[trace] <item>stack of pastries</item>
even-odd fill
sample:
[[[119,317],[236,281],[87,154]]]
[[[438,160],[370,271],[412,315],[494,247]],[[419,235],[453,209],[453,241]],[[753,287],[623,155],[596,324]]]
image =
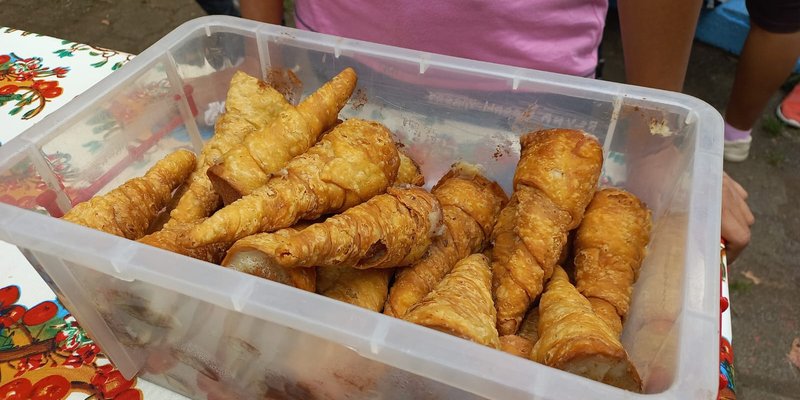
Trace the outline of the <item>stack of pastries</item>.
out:
[[[510,196],[472,164],[456,163],[429,191],[421,187],[426,181],[419,167],[382,123],[357,119],[339,120],[339,113],[352,94],[358,77],[348,67],[295,107],[265,82],[238,71],[232,79],[223,115],[217,121],[214,134],[198,155],[180,149],[161,160],[142,177],[133,179],[110,192],[75,206],[62,219],[312,292],[401,319],[628,390],[642,392],[642,381],[619,340],[652,226],[650,211],[636,196],[621,189],[596,187],[604,159],[602,149],[596,138],[576,130],[554,129],[531,132],[520,137],[521,151]],[[575,269],[571,282],[565,268]]]

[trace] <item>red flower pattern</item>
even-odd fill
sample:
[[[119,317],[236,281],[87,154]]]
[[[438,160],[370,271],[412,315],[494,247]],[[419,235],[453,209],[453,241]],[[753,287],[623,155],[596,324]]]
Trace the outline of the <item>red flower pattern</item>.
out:
[[[13,304],[17,302],[20,296],[20,292],[18,286],[14,285],[10,285],[0,289],[0,308],[4,308]]]
[[[58,307],[53,301],[44,301],[26,311],[22,319],[22,320],[25,325],[32,326],[42,324],[56,316]]]
[[[0,312],[0,329],[8,328],[15,324],[22,318],[26,311],[24,307],[19,305],[15,305]]]
[[[75,368],[81,367],[83,365],[91,365],[95,360],[100,351],[99,347],[92,343],[77,348],[64,362],[63,365]]]
[[[30,398],[32,387],[30,380],[23,378],[17,378],[1,386],[0,387],[0,398],[7,400],[25,400]]]
[[[60,375],[50,375],[36,382],[21,376],[27,372],[38,370],[37,374],[43,372],[45,368],[63,365],[72,368],[87,368],[96,372],[90,383],[97,391],[93,399],[142,400],[142,392],[134,386],[135,380],[127,380],[110,364],[99,366],[95,364],[102,357],[100,348],[82,335],[72,335],[62,330],[55,333],[52,329],[61,329],[59,323],[53,323],[36,330],[31,345],[39,345],[46,340],[52,340],[56,343],[50,350],[9,361],[8,365],[16,366],[15,380],[10,374],[0,381],[0,398],[63,399],[72,392],[69,381]],[[14,108],[10,114],[14,115],[19,112],[23,119],[30,119],[37,115],[47,102],[65,93],[57,78],[65,78],[70,71],[69,67],[45,68],[40,57],[19,57],[14,54],[0,54],[0,107],[7,104]],[[49,316],[49,311],[38,319],[31,313],[25,317],[28,308],[15,304],[19,295],[11,296],[12,288],[2,288],[0,292],[0,332],[5,328],[21,330],[27,328],[23,324],[26,318],[29,323],[42,322],[42,318]],[[5,187],[22,186],[19,182],[0,181],[0,185]],[[64,326],[79,329],[78,325],[65,321]],[[113,69],[117,68],[124,63],[120,62]],[[56,359],[65,361],[56,364]],[[10,293],[6,298],[1,295]],[[5,344],[13,346],[10,341]]]
[[[1,86],[0,89],[0,95],[10,95],[18,91],[19,87],[19,86],[12,84],[6,84],[8,85]]]
[[[29,106],[34,108],[22,114],[22,119],[30,119],[38,115],[45,106],[46,102],[63,94],[63,88],[59,86],[59,82],[45,80],[41,78],[53,76],[64,79],[69,71],[69,67],[56,67],[51,69],[42,65],[42,57],[21,58],[12,52],[11,54],[0,55],[0,107],[11,102],[14,106],[8,113],[15,115]]]
[[[38,80],[34,80],[34,84],[31,86],[35,89],[40,90],[44,90],[56,87],[58,86],[58,82],[54,81]]]
[[[113,398],[115,400],[142,400],[142,394],[140,390],[136,389],[128,389],[118,394],[118,395]]]
[[[59,78],[63,78],[69,70],[68,68],[61,67],[57,67],[53,69],[52,68],[53,73]]]
[[[43,378],[33,385],[31,395],[31,400],[60,400],[66,397],[70,390],[70,382],[62,376],[58,375],[50,375],[44,378]]]
[[[105,365],[97,368],[97,372],[92,378],[90,383],[103,395],[102,399],[114,399],[122,395],[133,386],[133,381],[125,379],[119,371],[114,369],[111,365]]]
[[[34,355],[21,359],[17,367],[17,373],[13,376],[18,377],[26,372],[34,370],[41,368],[45,365],[44,359],[44,355],[41,353]]]
[[[41,92],[43,96],[47,99],[51,99],[59,96],[63,93],[63,89],[60,87],[55,87],[55,88],[44,90]]]

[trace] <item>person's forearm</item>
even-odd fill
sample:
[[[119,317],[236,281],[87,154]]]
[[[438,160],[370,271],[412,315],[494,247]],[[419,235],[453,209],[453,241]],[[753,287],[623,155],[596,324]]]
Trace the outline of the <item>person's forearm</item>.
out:
[[[627,83],[642,86],[675,91],[682,91],[696,26],[703,0],[619,0],[618,5]]]
[[[280,25],[283,19],[283,0],[240,0],[240,10],[243,18]]]

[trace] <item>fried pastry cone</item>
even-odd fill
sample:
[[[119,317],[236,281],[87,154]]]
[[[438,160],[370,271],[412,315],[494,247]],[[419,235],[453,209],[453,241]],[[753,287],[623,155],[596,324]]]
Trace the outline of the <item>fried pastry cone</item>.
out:
[[[500,347],[502,351],[516,356],[528,359],[530,358],[530,354],[534,344],[528,339],[518,335],[505,335],[499,337]]]
[[[495,327],[495,313],[491,293],[491,272],[488,259],[483,254],[473,254],[459,261],[453,268],[422,301],[413,306],[403,318],[407,321],[459,337],[497,349],[500,345],[497,331]]]
[[[498,311],[497,315],[498,319],[497,324],[498,330],[503,336],[515,334],[518,330],[516,313],[523,312],[526,305],[526,300],[530,298],[526,288],[531,292],[541,291],[541,283],[544,273],[540,268],[533,269],[520,277],[527,280],[516,281],[514,276],[509,270],[509,266],[530,266],[536,264],[531,254],[520,245],[521,241],[514,229],[517,222],[518,194],[514,193],[508,204],[500,213],[492,234],[492,240],[494,245],[492,249],[492,265],[493,277],[492,286],[495,305]]]
[[[301,219],[315,219],[324,214],[340,212],[365,201],[376,195],[384,192],[395,180],[399,164],[398,152],[387,128],[377,122],[349,119],[332,130],[319,142],[305,153],[290,161],[281,175],[271,178],[268,183],[254,192],[223,208],[189,232],[188,245],[194,247],[217,242],[234,241],[259,232],[269,232],[291,226]]]
[[[583,376],[587,378],[639,393],[642,391],[642,381],[615,333],[594,313],[588,300],[581,295],[569,281],[563,269],[557,266],[540,301],[539,308],[540,317],[538,327],[540,337],[532,349],[532,359],[537,362]]]
[[[539,314],[539,310],[538,306],[529,309],[524,318],[516,335],[526,339],[531,342],[531,345],[535,344],[539,339],[538,328]]]
[[[225,154],[220,162],[208,169],[208,175],[217,193],[221,195],[225,204],[229,204],[242,196],[249,194],[265,184],[271,176],[279,171],[294,157],[303,153],[316,143],[320,135],[338,121],[338,113],[348,100],[356,85],[356,74],[353,69],[347,68],[301,102],[296,108],[292,107],[284,109],[272,123],[259,130],[252,131],[244,137],[243,141]]]
[[[538,330],[539,313],[538,306],[529,309],[519,328],[518,332],[513,335],[505,335],[500,337],[501,345],[501,350],[514,355],[529,359],[531,358],[531,352],[532,348],[539,339]]]
[[[544,282],[549,278],[567,240],[567,233],[579,225],[587,205],[593,196],[602,165],[602,149],[596,139],[580,131],[561,129],[552,129],[528,133],[521,138],[521,155],[514,178],[514,202],[502,223],[495,227],[495,253],[500,246],[500,254],[495,254],[493,265],[493,285],[498,317],[497,326],[501,335],[514,334],[531,303],[541,294]]]
[[[284,268],[279,266],[273,265],[269,256],[263,253],[255,251],[239,252],[235,258],[236,261],[234,265],[227,265],[224,260],[222,265],[233,268],[241,272],[267,279],[312,292],[316,292],[316,276],[317,268],[312,267],[306,268]],[[278,236],[290,236],[299,232],[296,228],[284,228],[272,234]]]
[[[75,206],[61,218],[65,220],[133,240],[142,237],[159,212],[170,200],[173,190],[183,183],[194,168],[196,159],[194,154],[187,150],[178,150],[160,160],[141,177],[131,179],[104,195],[96,196]]]
[[[187,256],[216,264],[219,264],[224,256],[226,251],[232,243],[225,242],[221,243],[214,243],[196,248],[192,248],[182,245],[183,239],[196,224],[192,222],[183,222],[174,220],[167,224],[160,230],[138,239],[139,242]]]
[[[240,143],[248,133],[262,129],[284,111],[293,108],[283,95],[264,82],[243,72],[237,71],[232,78],[225,102],[225,112],[220,116],[215,125],[215,134],[203,147],[195,170],[187,182],[175,196],[175,205],[169,213],[170,220],[185,222],[195,222],[212,214],[220,206],[220,197],[214,190],[212,185],[206,174],[209,167],[220,161],[223,155]]]
[[[348,266],[317,268],[317,293],[330,298],[338,300],[377,312],[382,311],[388,292],[390,278],[394,272],[393,268],[369,269],[363,270],[352,268]]]
[[[591,301],[597,313],[604,316],[611,325],[621,331],[622,322],[628,313],[633,285],[637,278],[643,260],[651,229],[651,215],[647,207],[634,195],[621,189],[609,188],[597,192],[587,208],[583,221],[577,231],[574,246],[575,252],[576,284],[577,290]]]
[[[602,149],[597,139],[579,130],[561,129],[550,129],[526,134],[521,139],[522,154],[514,178],[515,191],[524,186],[535,189],[546,196],[562,210],[568,212],[571,218],[566,227],[568,231],[578,227],[583,217],[584,212],[595,192],[603,160]]]
[[[437,184],[432,190],[442,207],[442,217],[445,227],[443,234],[435,239],[426,255],[410,267],[399,269],[383,312],[388,315],[402,318],[410,307],[422,300],[452,268],[456,262],[473,253],[480,251],[487,243],[499,211],[507,200],[505,193],[496,183],[483,177],[478,170],[464,163],[457,163],[450,170]]]
[[[622,319],[612,304],[600,298],[591,297],[588,298],[593,310],[598,317],[603,320],[616,335],[618,337],[620,337],[623,329]]]
[[[425,178],[421,171],[419,165],[398,146],[398,150],[400,162],[397,177],[394,185],[399,185],[408,184],[416,186],[423,186],[425,183]]]
[[[278,268],[350,266],[357,269],[388,268],[410,264],[423,256],[441,225],[441,212],[439,204],[435,197],[423,189],[411,187],[407,189],[389,188],[386,194],[376,196],[366,202],[331,217],[320,223],[314,224],[300,231],[252,235],[236,242],[231,248],[223,261],[224,266],[240,269],[240,260],[243,256],[254,252],[261,253],[267,265]]]

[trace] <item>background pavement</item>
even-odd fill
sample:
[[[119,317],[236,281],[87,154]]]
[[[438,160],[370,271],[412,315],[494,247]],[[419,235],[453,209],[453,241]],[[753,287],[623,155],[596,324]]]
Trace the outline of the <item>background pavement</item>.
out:
[[[756,217],[751,247],[730,268],[736,377],[740,399],[800,399],[800,371],[792,366],[787,357],[793,338],[800,337],[800,211],[798,200],[800,196],[800,130],[782,126],[774,116],[774,110],[784,93],[778,91],[753,132],[754,140],[749,160],[739,164],[726,163],[725,170],[748,190],[750,205]],[[206,14],[191,0],[158,1],[154,0],[0,0],[0,25],[137,54],[184,21]],[[684,92],[706,101],[722,112],[726,105],[737,62],[737,58],[720,50],[698,43],[694,47]],[[624,81],[622,54],[616,15],[611,12],[603,46],[605,61],[604,80]]]

